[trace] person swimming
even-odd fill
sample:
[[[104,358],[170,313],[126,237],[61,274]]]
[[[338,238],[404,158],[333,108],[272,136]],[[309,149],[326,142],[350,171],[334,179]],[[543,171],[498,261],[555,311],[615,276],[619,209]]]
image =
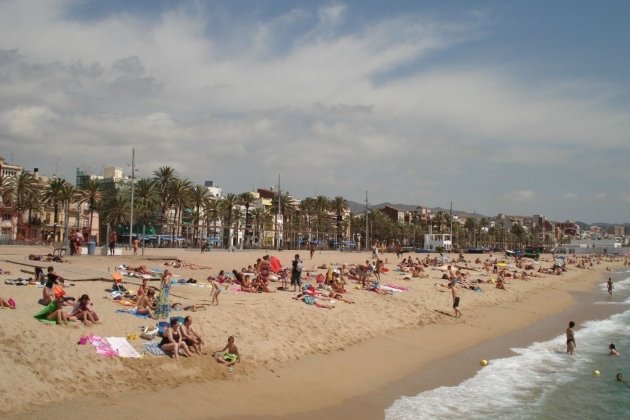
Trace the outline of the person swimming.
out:
[[[620,356],[620,354],[616,348],[615,344],[611,343],[609,346],[610,353],[608,354],[611,356]]]

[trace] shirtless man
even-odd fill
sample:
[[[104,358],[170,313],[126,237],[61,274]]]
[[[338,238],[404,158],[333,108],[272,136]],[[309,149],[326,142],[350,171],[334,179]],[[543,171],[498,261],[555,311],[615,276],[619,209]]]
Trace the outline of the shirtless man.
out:
[[[451,289],[453,305],[454,313],[455,313],[455,317],[461,317],[462,313],[459,311],[458,306],[459,308],[460,299],[455,289],[454,285],[453,285],[449,283],[449,289]]]
[[[234,343],[234,337],[230,336],[226,345],[223,349],[214,353],[214,356],[218,363],[226,364],[230,367],[237,363],[241,363],[241,356],[237,347]]]
[[[576,344],[574,336],[574,332],[573,328],[575,327],[575,323],[574,321],[570,321],[569,326],[566,330],[567,348],[567,354],[572,355],[573,355],[574,351],[576,347]]]
[[[184,323],[181,329],[183,336],[183,338],[187,345],[191,348],[198,354],[206,354],[202,353],[203,349],[204,342],[200,335],[193,329],[192,324],[192,319],[190,316],[186,316],[184,322]]]

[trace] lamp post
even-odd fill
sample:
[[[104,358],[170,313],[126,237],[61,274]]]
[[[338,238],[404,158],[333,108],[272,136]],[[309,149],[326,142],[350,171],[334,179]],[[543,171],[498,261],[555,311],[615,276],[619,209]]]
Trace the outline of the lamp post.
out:
[[[133,147],[132,150],[131,175],[131,200],[130,217],[129,240],[129,245],[131,249],[133,240],[133,231],[134,209],[134,203],[135,181],[135,150]]]

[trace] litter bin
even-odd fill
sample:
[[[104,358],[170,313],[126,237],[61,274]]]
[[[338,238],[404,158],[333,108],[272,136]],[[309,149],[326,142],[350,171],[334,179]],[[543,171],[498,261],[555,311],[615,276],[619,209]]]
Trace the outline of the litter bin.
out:
[[[87,247],[88,255],[93,255],[95,254],[96,242],[87,242]]]

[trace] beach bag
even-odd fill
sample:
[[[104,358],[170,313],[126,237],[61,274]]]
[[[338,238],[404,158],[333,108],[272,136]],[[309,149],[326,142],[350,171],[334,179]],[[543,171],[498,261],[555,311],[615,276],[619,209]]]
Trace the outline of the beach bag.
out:
[[[146,340],[152,340],[156,338],[158,334],[158,328],[155,327],[145,326],[143,330],[140,335],[140,337]]]

